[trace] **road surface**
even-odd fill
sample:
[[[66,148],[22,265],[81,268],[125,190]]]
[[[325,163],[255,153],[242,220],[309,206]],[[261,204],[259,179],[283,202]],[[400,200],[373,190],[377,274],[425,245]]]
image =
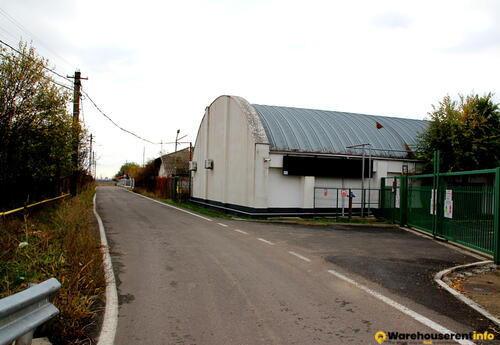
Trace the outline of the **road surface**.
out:
[[[307,227],[209,218],[164,205],[117,187],[98,187],[97,206],[106,229],[118,284],[120,308],[115,344],[170,344],[227,344],[242,345],[265,344],[376,344],[374,336],[377,331],[418,332],[422,333],[453,332],[466,333],[488,326],[447,295],[440,292],[430,283],[424,284],[418,269],[426,265],[409,264],[417,273],[386,264],[400,261],[407,252],[423,250],[422,255],[443,265],[475,260],[428,240],[399,230],[381,230],[374,235],[366,230],[316,231]],[[398,236],[413,240],[417,248],[398,249]],[[451,257],[449,262],[442,257]]]

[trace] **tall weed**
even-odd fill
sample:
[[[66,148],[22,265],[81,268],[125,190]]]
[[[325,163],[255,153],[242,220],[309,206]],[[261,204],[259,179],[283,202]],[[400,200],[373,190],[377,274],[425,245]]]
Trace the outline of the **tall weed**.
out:
[[[98,328],[97,313],[102,304],[102,296],[105,286],[99,236],[92,211],[92,199],[94,190],[93,185],[87,187],[76,197],[59,202],[33,214],[13,219],[0,219],[0,298],[27,288],[29,283],[40,282],[53,277],[57,278],[62,285],[53,303],[60,309],[60,314],[40,329],[55,345],[70,344],[92,344],[92,336]]]

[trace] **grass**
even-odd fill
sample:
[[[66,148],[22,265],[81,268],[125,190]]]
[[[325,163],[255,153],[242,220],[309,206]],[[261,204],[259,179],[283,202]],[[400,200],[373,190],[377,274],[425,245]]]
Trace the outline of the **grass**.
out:
[[[92,199],[94,192],[94,185],[87,188],[78,196],[49,205],[34,213],[15,218],[11,217],[0,220],[0,298],[28,288],[28,283],[40,282],[53,277],[57,278],[62,285],[53,302],[60,309],[60,314],[40,328],[40,333],[47,335],[54,345],[71,344],[91,344],[92,333],[98,328],[97,313],[102,303],[102,295],[105,285],[99,236],[92,211]]]
[[[169,204],[184,208],[198,213],[203,215],[212,217],[217,218],[222,218],[229,219],[234,218],[234,217],[228,214],[222,213],[215,210],[206,208],[195,204],[188,201],[182,201],[178,202],[168,199],[162,199],[160,198],[159,200]]]
[[[144,189],[135,187],[133,191],[135,192],[172,205],[187,209],[206,216],[217,218],[231,219],[235,218],[255,221],[272,222],[281,222],[302,224],[309,225],[347,224],[390,224],[390,222],[384,219],[364,217],[352,217],[350,220],[347,216],[341,217],[318,217],[312,218],[290,217],[273,217],[266,219],[257,219],[239,216],[237,217],[212,209],[207,208],[187,201],[176,201],[169,199],[158,198],[155,194]]]
[[[319,223],[331,223],[352,224],[391,224],[387,220],[369,217],[353,217],[350,219],[344,216],[337,217],[329,217],[307,218],[301,219],[306,222]]]
[[[170,199],[166,199],[157,197],[153,192],[149,192],[142,188],[135,187],[133,190],[135,192],[163,202],[171,205],[179,207],[207,216],[211,217],[218,218],[230,219],[235,217],[228,214],[224,213],[211,209],[206,208],[195,204],[188,201],[175,201]]]

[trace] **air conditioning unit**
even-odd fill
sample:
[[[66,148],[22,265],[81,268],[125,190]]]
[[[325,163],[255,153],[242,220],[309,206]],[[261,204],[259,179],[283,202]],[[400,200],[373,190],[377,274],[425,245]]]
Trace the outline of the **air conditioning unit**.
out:
[[[197,162],[195,161],[190,161],[189,164],[189,170],[192,171],[197,171]]]
[[[212,159],[208,159],[206,160],[205,161],[205,169],[213,169],[214,165],[214,163]]]

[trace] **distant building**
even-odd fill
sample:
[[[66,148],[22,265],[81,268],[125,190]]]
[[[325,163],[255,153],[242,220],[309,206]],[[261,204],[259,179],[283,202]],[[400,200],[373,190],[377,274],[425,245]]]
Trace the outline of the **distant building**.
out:
[[[380,178],[401,175],[403,170],[415,171],[418,164],[410,148],[416,143],[417,134],[426,128],[427,121],[351,113],[251,104],[239,96],[219,96],[206,110],[198,132],[191,165],[192,188],[191,197],[193,201],[249,215],[337,214],[347,207],[348,198],[345,192],[350,188],[354,194],[355,208],[360,209],[362,199],[365,206],[377,207],[379,193],[376,189],[367,193],[368,188],[379,189]],[[361,192],[362,185],[365,189],[364,197]]]
[[[171,153],[164,155],[157,159],[161,162],[158,175],[160,177],[189,176],[189,163],[191,156],[191,152],[189,147],[184,149]]]

